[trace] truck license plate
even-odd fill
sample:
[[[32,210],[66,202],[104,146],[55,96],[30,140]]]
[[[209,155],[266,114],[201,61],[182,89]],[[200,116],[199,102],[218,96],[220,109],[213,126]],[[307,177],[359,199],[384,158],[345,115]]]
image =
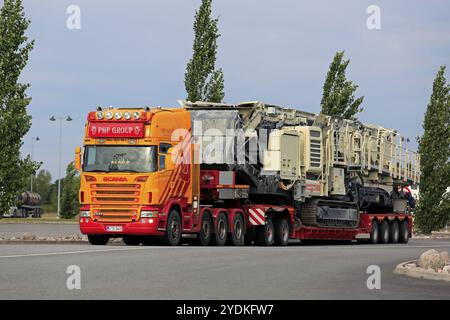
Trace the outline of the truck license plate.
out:
[[[121,232],[123,231],[122,226],[106,226],[106,231],[109,232]]]

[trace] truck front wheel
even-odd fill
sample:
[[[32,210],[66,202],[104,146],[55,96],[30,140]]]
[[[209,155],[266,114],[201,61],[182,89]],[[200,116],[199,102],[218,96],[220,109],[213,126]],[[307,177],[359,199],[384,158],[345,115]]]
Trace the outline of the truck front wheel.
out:
[[[128,246],[136,246],[140,244],[141,242],[141,241],[140,237],[136,236],[124,236],[123,238],[123,242]]]
[[[177,210],[171,210],[171,211],[168,217],[167,223],[167,227],[164,237],[163,235],[163,240],[166,245],[175,246],[179,245],[181,239],[182,233],[181,227],[182,229],[181,219],[179,214]]]
[[[105,245],[108,243],[109,239],[109,237],[108,236],[100,235],[88,235],[88,240],[91,245]]]
[[[389,241],[390,230],[388,221],[387,220],[383,220],[380,224],[379,233],[379,243],[388,243]]]
[[[268,219],[270,220],[267,220],[265,225],[259,226],[256,227],[256,241],[258,245],[263,246],[272,246],[272,245],[274,241],[274,228],[272,220]]]

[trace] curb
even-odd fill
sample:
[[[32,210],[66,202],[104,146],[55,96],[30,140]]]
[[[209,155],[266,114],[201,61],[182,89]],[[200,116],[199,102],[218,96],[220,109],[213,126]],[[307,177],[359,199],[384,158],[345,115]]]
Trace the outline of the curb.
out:
[[[418,260],[413,260],[409,261],[403,262],[397,265],[393,272],[394,274],[403,275],[415,278],[419,278],[423,279],[445,281],[450,282],[450,274],[442,273],[438,273],[434,271],[431,271],[423,269],[414,268],[414,269],[406,267],[407,264],[413,263],[417,263]]]
[[[86,240],[22,240],[18,239],[20,240],[0,240],[0,245],[15,244],[85,244],[89,242]]]
[[[78,220],[74,221],[59,221],[46,220],[42,221],[36,220],[31,220],[15,221],[11,221],[5,220],[9,218],[2,218],[4,219],[0,219],[0,225],[15,224],[50,224],[69,225],[76,225],[79,223]]]

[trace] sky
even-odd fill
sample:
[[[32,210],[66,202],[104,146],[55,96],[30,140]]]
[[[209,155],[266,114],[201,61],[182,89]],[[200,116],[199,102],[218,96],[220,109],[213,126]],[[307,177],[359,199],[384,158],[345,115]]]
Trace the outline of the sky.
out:
[[[450,65],[450,2],[445,0],[415,1],[348,0],[344,1],[256,0],[213,0],[213,16],[220,16],[217,66],[223,68],[225,80],[225,101],[229,103],[257,100],[319,113],[323,82],[331,60],[337,51],[345,50],[345,57],[351,60],[346,76],[360,87],[355,94],[364,96],[364,111],[358,116],[362,121],[397,129],[412,140],[407,147],[416,148],[415,138],[421,134],[423,117],[431,92],[433,80],[440,65]],[[39,136],[40,141],[34,143],[34,160],[43,162],[42,168],[50,171],[55,180],[58,176],[58,123],[48,121],[52,115],[58,117],[70,115],[73,121],[63,123],[63,144],[62,157],[63,169],[73,159],[75,146],[82,146],[83,130],[87,114],[98,106],[136,107],[149,106],[177,106],[176,99],[185,99],[184,78],[186,64],[192,54],[193,31],[192,27],[194,14],[201,0],[130,0],[126,1],[106,0],[24,0],[26,15],[32,21],[28,31],[29,38],[35,39],[35,47],[20,80],[31,84],[28,94],[32,99],[29,109],[33,123],[22,148],[22,154],[30,154],[32,137]],[[81,11],[80,29],[68,29],[66,23],[70,15],[66,12],[69,5],[77,5]],[[380,29],[369,30],[366,23],[369,16],[367,9],[372,4],[380,8]]]

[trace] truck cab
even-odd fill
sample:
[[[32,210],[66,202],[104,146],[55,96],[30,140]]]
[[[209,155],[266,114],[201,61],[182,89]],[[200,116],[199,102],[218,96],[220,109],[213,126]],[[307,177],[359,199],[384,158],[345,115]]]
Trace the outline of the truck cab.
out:
[[[125,241],[132,242],[139,236],[146,235],[165,236],[167,216],[171,210],[181,210],[192,202],[192,194],[190,186],[190,167],[181,163],[171,156],[182,157],[184,152],[189,153],[189,142],[183,140],[189,132],[190,124],[189,112],[178,108],[111,108],[103,109],[99,107],[97,111],[89,113],[85,129],[83,148],[76,148],[75,164],[80,173],[80,184],[79,199],[81,206],[79,219],[81,232],[87,235],[91,244],[106,244],[111,237],[124,237]],[[172,227],[181,228],[180,223]],[[181,149],[183,141],[186,142]]]

